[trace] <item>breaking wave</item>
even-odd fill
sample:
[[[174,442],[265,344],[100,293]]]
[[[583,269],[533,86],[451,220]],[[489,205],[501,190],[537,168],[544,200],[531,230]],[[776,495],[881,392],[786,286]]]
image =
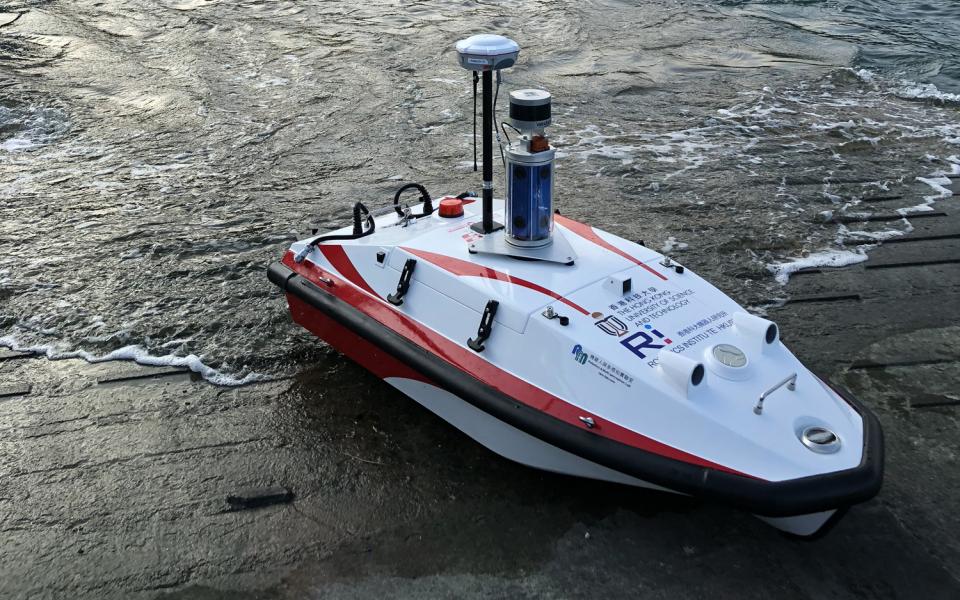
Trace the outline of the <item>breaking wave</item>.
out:
[[[64,350],[52,345],[22,345],[12,336],[0,337],[0,347],[6,347],[18,352],[26,352],[44,356],[50,360],[81,359],[91,363],[99,363],[113,361],[133,361],[140,365],[151,366],[182,367],[199,374],[204,379],[213,384],[223,386],[240,386],[272,379],[269,375],[251,372],[239,377],[227,373],[208,366],[197,356],[192,354],[185,356],[168,355],[158,356],[150,354],[146,349],[138,345],[128,345],[100,356],[83,350]]]
[[[0,105],[0,151],[9,152],[18,152],[32,149],[49,143],[67,133],[70,128],[70,122],[65,112],[57,108],[49,108],[32,105],[16,106],[12,107]]]

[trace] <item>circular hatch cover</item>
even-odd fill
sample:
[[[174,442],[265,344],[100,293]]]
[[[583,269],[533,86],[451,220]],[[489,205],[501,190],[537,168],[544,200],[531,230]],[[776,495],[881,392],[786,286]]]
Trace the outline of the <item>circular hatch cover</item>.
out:
[[[735,346],[728,344],[719,344],[712,349],[713,356],[717,361],[726,366],[734,368],[743,368],[747,363],[747,358],[743,351]]]

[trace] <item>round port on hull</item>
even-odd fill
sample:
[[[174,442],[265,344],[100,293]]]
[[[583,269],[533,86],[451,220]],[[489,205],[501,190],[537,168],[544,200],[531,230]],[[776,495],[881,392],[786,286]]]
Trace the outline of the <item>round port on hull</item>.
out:
[[[778,340],[779,336],[778,330],[778,326],[774,323],[770,323],[770,324],[766,331],[765,340],[767,344],[772,344]]]
[[[817,425],[813,425],[805,428],[801,431],[799,437],[804,446],[814,452],[822,454],[829,454],[836,453],[841,448],[841,440],[833,431],[825,427]]]
[[[688,357],[663,349],[658,354],[659,371],[677,389],[689,398],[695,388],[701,385],[705,379],[706,371],[703,364]]]
[[[737,312],[733,316],[735,330],[743,341],[743,347],[749,356],[754,352],[768,352],[775,348],[779,339],[779,327],[772,321],[743,312]]]
[[[691,385],[696,386],[700,384],[703,380],[705,375],[705,370],[703,364],[697,364],[693,370],[691,374]]]

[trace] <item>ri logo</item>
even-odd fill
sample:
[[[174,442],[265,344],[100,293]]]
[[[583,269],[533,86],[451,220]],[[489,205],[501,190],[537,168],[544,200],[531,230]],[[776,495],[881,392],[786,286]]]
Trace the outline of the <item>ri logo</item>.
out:
[[[620,341],[621,344],[632,352],[641,359],[646,359],[647,355],[644,351],[650,351],[663,348],[667,344],[673,343],[670,339],[665,337],[662,333],[655,329],[649,324],[644,324],[644,330],[634,334]],[[664,343],[658,343],[661,339]]]
[[[587,362],[588,356],[583,350],[582,345],[578,344],[573,347],[572,352],[575,361],[582,365]]]

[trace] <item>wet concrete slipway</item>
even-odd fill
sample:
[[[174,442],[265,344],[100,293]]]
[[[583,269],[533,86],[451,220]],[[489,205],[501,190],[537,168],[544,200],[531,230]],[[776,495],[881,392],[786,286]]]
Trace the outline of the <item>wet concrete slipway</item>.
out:
[[[960,598],[960,210],[957,205],[960,141],[960,12],[953,2],[768,2],[661,0],[642,2],[284,2],[193,0],[0,0],[0,598],[904,598]],[[817,372],[851,390],[880,416],[888,448],[885,486],[877,498],[853,509],[827,537],[810,543],[787,539],[747,514],[702,501],[537,472],[498,458],[291,324],[282,297],[265,280],[265,266],[311,226],[343,225],[355,198],[383,207],[400,181],[421,180],[436,194],[476,186],[471,170],[469,78],[453,61],[452,42],[478,30],[509,34],[522,44],[521,62],[507,74],[507,88],[543,86],[555,94],[558,204],[566,214],[667,251],[754,311],[780,322],[786,343]]]

